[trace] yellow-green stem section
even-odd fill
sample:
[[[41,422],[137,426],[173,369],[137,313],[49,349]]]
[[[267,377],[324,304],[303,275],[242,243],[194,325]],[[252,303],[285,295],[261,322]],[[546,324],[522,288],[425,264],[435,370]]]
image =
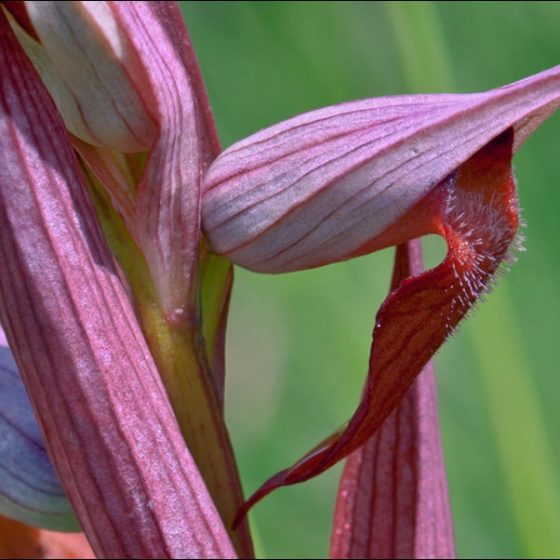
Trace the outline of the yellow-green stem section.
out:
[[[247,525],[243,523],[234,532],[232,528],[233,520],[243,500],[240,481],[231,446],[224,422],[221,405],[217,398],[202,336],[197,327],[172,327],[167,321],[159,304],[148,267],[142,254],[130,236],[119,215],[115,212],[107,195],[95,178],[86,170],[95,207],[109,245],[126,275],[133,294],[145,336],[166,388],[178,422],[191,453],[194,458],[239,555],[245,557],[252,557],[252,547]]]
[[[203,319],[202,324],[202,333],[204,340],[214,388],[223,414],[225,380],[224,363],[225,331],[232,285],[233,281],[233,265],[223,257],[207,252],[203,246],[204,253],[201,257],[199,267],[201,310]]]
[[[201,268],[200,272],[201,282],[201,290],[202,308],[204,317],[204,321],[202,325],[203,334],[206,345],[210,367],[213,369],[215,365],[216,343],[216,336],[220,329],[220,324],[223,319],[224,307],[228,305],[229,287],[231,285],[232,273],[232,264],[222,257],[207,252],[201,260]]]

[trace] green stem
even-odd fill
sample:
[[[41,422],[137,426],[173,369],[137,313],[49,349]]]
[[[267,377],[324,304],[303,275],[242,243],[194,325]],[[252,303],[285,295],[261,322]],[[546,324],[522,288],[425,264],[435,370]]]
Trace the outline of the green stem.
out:
[[[401,62],[405,82],[409,89],[417,93],[422,93],[451,90],[452,77],[446,54],[445,42],[439,21],[437,9],[433,2],[420,1],[416,2],[385,2],[389,22],[391,23]]]

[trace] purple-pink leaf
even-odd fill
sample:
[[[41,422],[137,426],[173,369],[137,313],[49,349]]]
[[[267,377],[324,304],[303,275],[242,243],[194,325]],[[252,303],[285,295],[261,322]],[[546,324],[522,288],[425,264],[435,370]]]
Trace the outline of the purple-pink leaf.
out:
[[[51,456],[66,491],[96,554],[103,557],[234,557],[234,552],[225,530],[189,452],[185,446],[163,386],[92,209],[66,131],[50,97],[14,37],[4,15],[0,14],[0,239],[0,317],[47,442]]]
[[[397,407],[372,438],[348,458],[342,476],[338,493],[331,543],[331,558],[455,558],[453,531],[437,412],[435,378],[432,364],[428,363]],[[415,240],[398,247],[392,284],[393,289],[407,277],[419,274],[423,271],[420,241]]]

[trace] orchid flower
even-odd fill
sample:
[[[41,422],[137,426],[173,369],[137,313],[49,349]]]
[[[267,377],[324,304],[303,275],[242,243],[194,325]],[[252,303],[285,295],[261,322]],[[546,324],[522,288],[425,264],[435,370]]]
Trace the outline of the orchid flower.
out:
[[[414,95],[353,102],[304,114],[255,134],[225,150],[211,166],[205,177],[203,225],[212,248],[239,264],[256,271],[273,273],[297,270],[355,257],[432,233],[443,236],[449,251],[441,266],[398,283],[383,304],[376,318],[368,379],[362,401],[347,426],[317,446],[293,466],[272,477],[251,499],[248,506],[278,486],[300,482],[319,474],[367,442],[399,402],[423,367],[480,297],[515,244],[519,220],[516,186],[511,167],[513,153],[536,127],[560,106],[560,66],[518,82],[486,93],[459,95]]]
[[[244,512],[262,497],[280,486],[304,482],[349,456],[337,501],[331,556],[449,557],[455,554],[435,404],[434,381],[429,360],[483,294],[514,249],[520,219],[511,159],[524,140],[560,106],[560,66],[490,92],[464,95],[417,95],[356,101],[303,114],[251,136],[221,153],[202,79],[177,6],[170,2],[4,2],[0,11],[0,317],[60,483],[97,557],[252,557],[253,551]],[[293,466],[272,477],[245,504],[224,418],[224,336],[234,263],[259,272],[285,273],[343,260],[398,245],[392,288],[376,317],[368,376],[361,401],[349,424],[316,447]],[[433,232],[444,237],[449,251],[440,265],[423,273],[418,238]],[[45,519],[18,517],[28,523],[53,524],[49,510]],[[26,408],[18,422],[30,417]]]

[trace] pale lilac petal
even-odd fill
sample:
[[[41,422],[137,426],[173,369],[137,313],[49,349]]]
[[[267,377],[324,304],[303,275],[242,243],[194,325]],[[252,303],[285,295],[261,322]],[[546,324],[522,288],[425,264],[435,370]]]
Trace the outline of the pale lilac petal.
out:
[[[3,332],[0,327],[0,515],[4,515],[30,525],[63,531],[79,530],[79,526],[69,502],[65,495],[45,448],[41,432],[37,423],[22,381]]]
[[[64,127],[51,100],[11,32],[4,15],[0,14],[0,239],[0,316],[60,478],[95,552],[101,557],[233,557],[234,553],[225,530],[180,433],[163,386],[98,225]]]
[[[213,250],[248,268],[263,272],[280,272],[307,268],[341,260],[376,248],[375,240],[463,162],[501,133],[512,126],[516,128],[515,148],[543,120],[560,105],[560,65],[516,83],[484,93],[460,95],[418,95],[381,98],[352,102],[307,113],[262,131],[230,147],[212,165],[204,179],[203,227]]]

